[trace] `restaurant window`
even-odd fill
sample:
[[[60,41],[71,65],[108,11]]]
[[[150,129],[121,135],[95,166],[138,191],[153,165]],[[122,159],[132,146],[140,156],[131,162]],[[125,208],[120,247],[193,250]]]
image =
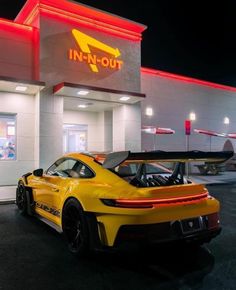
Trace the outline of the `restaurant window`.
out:
[[[87,125],[71,124],[64,124],[63,127],[63,149],[64,153],[73,152],[83,152],[87,151]]]
[[[16,117],[17,116],[13,115],[0,114],[0,160],[16,160]]]

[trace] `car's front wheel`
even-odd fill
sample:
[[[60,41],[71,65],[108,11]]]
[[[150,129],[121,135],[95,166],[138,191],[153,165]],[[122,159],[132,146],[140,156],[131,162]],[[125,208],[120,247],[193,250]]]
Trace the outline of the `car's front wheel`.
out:
[[[21,214],[26,215],[27,213],[27,200],[26,189],[23,183],[21,182],[19,182],[16,192],[16,204]]]
[[[67,241],[69,250],[74,254],[78,256],[83,256],[88,253],[89,247],[89,234],[88,227],[84,212],[81,205],[78,201],[74,199],[70,199],[65,205],[63,210],[62,223],[62,229]]]

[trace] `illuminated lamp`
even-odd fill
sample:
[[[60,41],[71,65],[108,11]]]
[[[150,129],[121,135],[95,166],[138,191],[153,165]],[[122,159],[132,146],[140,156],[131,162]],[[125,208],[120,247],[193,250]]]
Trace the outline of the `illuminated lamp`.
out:
[[[224,124],[229,124],[230,122],[229,118],[228,117],[224,117]]]
[[[153,116],[153,109],[151,107],[147,107],[145,111],[145,114],[148,116]]]
[[[153,198],[133,199],[101,199],[101,200],[105,205],[110,206],[116,207],[131,208],[148,208],[166,206],[173,204],[175,205],[188,204],[199,202],[208,198],[208,194],[207,192],[203,192],[195,195],[182,196],[178,197],[168,198],[157,198],[151,199]]]
[[[131,98],[127,96],[124,96],[119,99],[119,100],[123,101],[127,101]]]
[[[81,90],[76,93],[79,95],[83,95],[84,96],[90,93],[88,92],[90,91],[83,90]]]
[[[79,107],[77,108],[87,108],[87,105],[83,104],[81,104],[77,106]]]
[[[189,119],[192,121],[195,121],[196,119],[196,114],[193,112],[192,111],[189,115]]]
[[[24,92],[29,88],[26,86],[16,86],[15,90],[20,92]]]

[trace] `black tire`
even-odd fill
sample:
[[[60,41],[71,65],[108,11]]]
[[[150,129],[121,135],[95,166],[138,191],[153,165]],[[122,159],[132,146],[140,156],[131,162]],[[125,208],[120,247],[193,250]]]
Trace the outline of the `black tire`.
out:
[[[89,251],[89,232],[87,223],[84,212],[82,207],[78,201],[74,199],[69,199],[71,200],[67,201],[63,209],[62,222],[62,226],[63,232],[67,241],[70,252],[77,256],[85,256]]]
[[[22,215],[27,215],[27,198],[26,189],[23,183],[21,181],[18,185],[16,192],[16,204],[19,210]]]

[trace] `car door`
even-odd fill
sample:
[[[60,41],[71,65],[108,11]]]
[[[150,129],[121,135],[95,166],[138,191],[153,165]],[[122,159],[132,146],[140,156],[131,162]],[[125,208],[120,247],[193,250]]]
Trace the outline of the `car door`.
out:
[[[77,160],[69,158],[61,158],[52,165],[45,173],[41,178],[40,176],[34,191],[36,203],[36,212],[37,212],[44,217],[58,224],[60,219],[61,209],[63,199],[66,192],[70,183],[70,179],[73,177],[76,177],[76,173],[73,169],[78,162]]]

